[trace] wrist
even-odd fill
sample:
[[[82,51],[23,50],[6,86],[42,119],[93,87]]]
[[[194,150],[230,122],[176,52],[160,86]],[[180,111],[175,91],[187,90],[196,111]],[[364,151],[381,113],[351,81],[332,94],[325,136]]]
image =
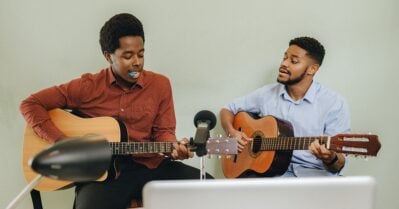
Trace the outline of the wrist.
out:
[[[227,128],[225,131],[228,136],[230,136],[234,135],[235,129],[233,128]]]
[[[323,162],[326,166],[330,166],[334,164],[338,161],[338,154],[335,153],[335,157],[331,160],[326,162],[327,161],[323,161]]]

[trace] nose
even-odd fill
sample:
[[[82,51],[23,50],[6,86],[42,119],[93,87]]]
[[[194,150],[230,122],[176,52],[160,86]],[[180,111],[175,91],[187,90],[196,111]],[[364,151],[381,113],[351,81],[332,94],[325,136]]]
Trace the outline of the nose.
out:
[[[138,60],[140,60],[138,56],[137,55],[132,57],[133,61],[132,59],[132,65],[135,66],[139,66],[140,65],[140,61]]]
[[[287,67],[289,63],[288,59],[283,59],[280,65],[281,66]]]

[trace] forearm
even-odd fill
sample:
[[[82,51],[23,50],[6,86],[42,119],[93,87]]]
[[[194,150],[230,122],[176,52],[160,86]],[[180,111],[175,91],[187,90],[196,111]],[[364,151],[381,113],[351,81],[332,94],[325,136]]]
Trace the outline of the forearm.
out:
[[[57,141],[65,136],[52,122],[50,116],[49,116],[47,107],[42,103],[39,98],[34,95],[32,95],[27,98],[23,100],[20,106],[20,111],[27,123],[27,126],[33,129],[36,134],[40,137],[52,143]]]
[[[222,108],[220,112],[221,124],[223,128],[224,129],[226,134],[229,134],[230,131],[234,129],[233,124],[234,118],[234,114],[227,109],[223,108]]]

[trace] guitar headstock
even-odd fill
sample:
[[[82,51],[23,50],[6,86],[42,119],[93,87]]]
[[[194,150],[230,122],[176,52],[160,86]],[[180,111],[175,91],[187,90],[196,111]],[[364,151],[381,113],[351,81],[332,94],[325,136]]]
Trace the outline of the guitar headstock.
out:
[[[234,155],[238,153],[238,146],[237,139],[233,138],[223,137],[212,137],[207,140],[206,148],[208,154],[221,155]]]
[[[381,146],[377,135],[367,134],[339,134],[330,138],[330,142],[329,149],[337,152],[342,153],[357,155],[372,156],[376,156]]]

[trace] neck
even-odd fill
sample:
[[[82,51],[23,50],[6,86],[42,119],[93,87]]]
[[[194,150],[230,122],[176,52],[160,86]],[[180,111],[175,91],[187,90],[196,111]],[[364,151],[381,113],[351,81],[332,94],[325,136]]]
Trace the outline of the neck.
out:
[[[113,70],[112,72],[115,78],[117,83],[122,89],[127,90],[128,90],[138,82],[136,82],[132,83],[125,80],[115,73],[114,72]]]
[[[291,85],[287,85],[285,86],[288,93],[291,98],[295,101],[299,100],[303,98],[310,87],[313,81],[312,79],[310,82],[302,82]],[[304,79],[303,81],[305,81]]]

